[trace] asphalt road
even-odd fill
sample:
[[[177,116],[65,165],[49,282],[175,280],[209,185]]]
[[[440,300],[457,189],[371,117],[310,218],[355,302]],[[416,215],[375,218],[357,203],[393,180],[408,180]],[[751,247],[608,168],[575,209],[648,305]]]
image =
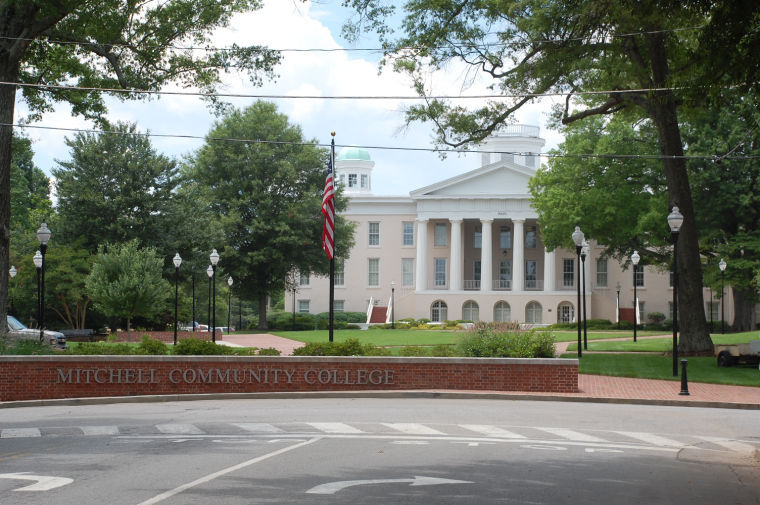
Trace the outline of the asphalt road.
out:
[[[760,466],[755,453],[760,444],[760,415],[757,411],[552,402],[422,399],[291,399],[283,400],[235,400],[0,409],[0,504],[128,504],[132,505],[223,504],[567,504],[590,503],[625,504],[760,504]]]

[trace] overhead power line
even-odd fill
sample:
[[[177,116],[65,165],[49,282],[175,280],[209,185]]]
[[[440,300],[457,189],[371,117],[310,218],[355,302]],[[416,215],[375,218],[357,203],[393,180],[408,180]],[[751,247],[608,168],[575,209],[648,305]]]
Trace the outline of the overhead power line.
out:
[[[449,148],[435,148],[342,144],[336,144],[336,147],[360,147],[370,150],[445,153],[474,154],[509,154],[521,156],[538,156],[546,158],[611,159],[630,159],[653,160],[678,159],[715,161],[716,159],[743,160],[760,159],[760,155],[756,156],[712,155],[692,155],[672,156],[658,155],[600,154],[591,153],[585,154],[551,153],[542,153],[461,149]],[[143,132],[129,132],[37,125],[0,123],[0,127],[28,128],[59,131],[105,135],[135,136],[161,138],[174,138],[220,142],[255,144],[288,145],[309,145],[326,148],[330,147],[331,143],[296,142],[204,136],[185,134],[166,134]]]

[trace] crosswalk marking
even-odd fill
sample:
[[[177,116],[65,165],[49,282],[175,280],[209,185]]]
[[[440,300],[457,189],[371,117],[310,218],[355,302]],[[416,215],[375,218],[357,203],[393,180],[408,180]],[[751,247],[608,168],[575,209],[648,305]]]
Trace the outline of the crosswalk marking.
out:
[[[415,423],[382,423],[383,425],[408,435],[445,435],[444,433],[424,425]]]
[[[81,426],[80,429],[84,435],[89,436],[119,435],[119,430],[118,426]]]
[[[754,445],[736,441],[735,440],[708,436],[698,436],[697,438],[719,445],[733,451],[753,455],[757,449]]]
[[[607,440],[594,436],[572,430],[561,428],[550,428],[543,427],[539,428],[535,428],[542,431],[553,434],[572,441],[585,442],[608,442]]]
[[[365,432],[354,427],[344,423],[332,422],[310,422],[305,424],[307,424],[317,429],[326,433],[339,434],[360,434]]]
[[[189,435],[204,434],[204,432],[195,426],[191,424],[160,424],[155,426],[159,431],[166,434],[181,435]]]
[[[0,433],[0,438],[18,438],[37,437],[41,437],[41,431],[37,428],[10,428],[8,429],[3,429]]]
[[[283,430],[271,424],[265,423],[233,423],[232,425],[240,428],[246,431],[257,433],[279,433],[283,432]]]
[[[616,433],[639,440],[652,445],[666,447],[676,447],[678,448],[683,447],[687,444],[649,433],[636,432],[616,431]]]
[[[526,437],[522,435],[497,427],[489,425],[467,424],[459,425],[468,430],[491,437],[507,438],[514,439],[525,439]]]

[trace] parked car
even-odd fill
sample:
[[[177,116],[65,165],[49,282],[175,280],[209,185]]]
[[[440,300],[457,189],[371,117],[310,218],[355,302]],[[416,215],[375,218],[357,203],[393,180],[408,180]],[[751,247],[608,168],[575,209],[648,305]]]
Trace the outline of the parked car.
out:
[[[40,330],[27,328],[25,325],[12,316],[7,315],[8,332],[11,339],[39,340],[40,334]],[[67,349],[66,338],[62,333],[49,330],[44,330],[43,337],[46,344],[58,349]]]

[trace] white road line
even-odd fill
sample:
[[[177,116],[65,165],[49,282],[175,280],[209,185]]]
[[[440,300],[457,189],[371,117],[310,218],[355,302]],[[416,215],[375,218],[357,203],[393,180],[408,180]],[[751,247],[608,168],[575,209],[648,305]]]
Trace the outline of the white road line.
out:
[[[0,438],[22,438],[37,437],[41,437],[41,431],[37,428],[9,428],[0,431]]]
[[[467,424],[463,424],[458,426],[460,426],[468,430],[491,437],[517,439],[526,439],[524,436],[501,428],[489,425]]]
[[[572,441],[587,442],[608,442],[607,440],[594,436],[572,430],[561,428],[541,428],[537,427],[536,429],[559,436]]]
[[[217,478],[236,471],[273,457],[313,443],[321,439],[314,438],[307,441],[284,448],[243,462],[237,465],[232,466],[213,473],[158,495],[148,500],[142,502],[137,505],[153,505],[193,487],[209,482]]]
[[[744,454],[753,454],[758,449],[753,445],[735,441],[735,440],[717,437],[705,436],[697,436],[701,439],[726,448],[730,450]]]
[[[354,427],[343,423],[331,422],[309,422],[305,423],[323,432],[333,434],[360,434],[365,432]]]
[[[100,436],[117,435],[119,434],[119,430],[118,426],[79,426],[80,430],[87,436]]]
[[[279,433],[283,432],[283,430],[273,425],[266,423],[232,423],[232,425],[240,428],[246,431],[257,433]]]
[[[616,431],[616,433],[629,437],[634,438],[649,444],[657,446],[670,447],[675,447],[679,448],[684,447],[688,444],[677,441],[649,433],[620,431]]]
[[[204,434],[204,432],[195,426],[191,424],[160,424],[155,426],[159,431],[166,434],[185,435],[191,435]]]
[[[408,435],[445,435],[444,433],[424,425],[415,423],[382,423],[383,425]]]

